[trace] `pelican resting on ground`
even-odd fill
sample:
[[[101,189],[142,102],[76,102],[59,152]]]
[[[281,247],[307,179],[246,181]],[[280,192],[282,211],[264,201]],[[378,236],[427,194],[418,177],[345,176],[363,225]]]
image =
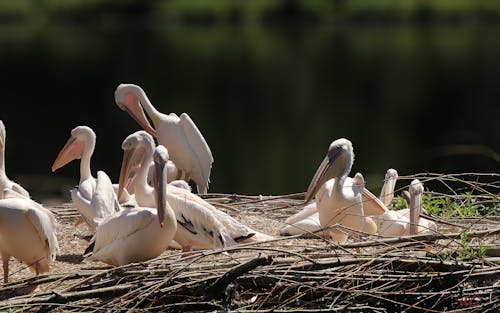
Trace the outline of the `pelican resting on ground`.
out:
[[[218,233],[228,237],[224,241],[227,246],[233,245],[237,242],[249,242],[265,240],[273,237],[258,232],[240,223],[227,214],[217,209],[204,200],[184,188],[173,186],[174,182],[169,185],[168,192],[168,201],[175,213],[179,222],[178,233],[174,239],[182,246],[184,251],[188,251],[192,248],[201,249],[219,247],[214,245],[213,236]],[[132,184],[135,191],[135,199],[140,206],[154,206],[153,190],[146,182],[147,169],[143,166],[149,164],[154,146],[153,138],[144,131],[138,131],[127,137],[122,144],[124,155],[120,176],[119,194],[128,184]],[[130,173],[138,172],[131,177]]]
[[[31,271],[37,275],[48,272],[50,267],[50,262],[54,260],[59,250],[58,242],[56,236],[56,221],[52,213],[41,205],[30,199],[24,198],[18,198],[18,194],[6,188],[4,191],[6,198],[0,200],[0,250],[3,263],[4,283],[8,283],[9,271],[9,260],[11,256],[28,265]]]
[[[319,219],[319,214],[316,202],[312,202],[307,205],[300,211],[286,219],[286,225],[279,230],[280,236],[288,236],[309,233],[317,232],[322,229]],[[382,188],[380,199],[387,207],[392,200],[392,194],[394,189],[395,183],[394,179],[388,179],[388,175],[394,175],[394,171],[396,175],[397,180],[397,173],[394,169],[389,169],[386,175],[386,179]],[[379,229],[379,225],[377,225],[374,217],[365,217],[365,225],[362,231],[369,234],[377,234]],[[326,185],[323,185],[318,192],[318,194],[324,194],[326,191]],[[383,216],[393,211],[388,210],[380,216]],[[363,181],[358,181],[358,185],[364,183]],[[321,234],[322,233],[317,233],[316,236]],[[367,189],[366,192],[370,192]],[[384,197],[381,195],[387,195]]]
[[[327,155],[316,172],[310,184],[305,197],[305,203],[310,201],[315,195],[320,224],[322,228],[326,228],[338,224],[356,231],[362,231],[365,229],[366,217],[370,215],[378,215],[383,214],[388,210],[383,203],[364,187],[364,178],[359,172],[352,179],[347,176],[351,169],[354,160],[354,156],[352,144],[349,140],[342,138],[334,141],[330,146]],[[324,230],[325,238],[341,243],[346,241],[348,236],[347,233],[339,228],[333,228]]]
[[[411,235],[427,233],[432,233],[437,231],[437,226],[435,222],[419,217],[424,213],[426,213],[422,206],[422,197],[424,189],[422,183],[418,179],[414,179],[411,183],[409,187],[410,201],[409,208],[395,211],[398,215],[399,219],[403,221],[407,221],[405,230],[403,235]]]
[[[421,182],[416,179],[410,185],[408,194],[409,208],[400,210],[390,210],[382,215],[373,217],[374,220],[378,228],[379,235],[387,237],[396,236],[401,236],[419,233],[437,231],[437,227],[435,223],[426,219],[421,219],[420,216],[424,211],[421,204],[421,200],[423,192],[423,186]],[[397,171],[393,169],[389,169],[386,174],[386,183],[382,189],[381,194],[381,199],[383,199],[387,205],[392,201],[396,182],[398,175]],[[411,225],[419,225],[414,230],[410,230]]]
[[[92,176],[90,165],[90,161],[95,147],[96,136],[92,129],[86,126],[77,126],[71,132],[71,136],[63,148],[62,148],[52,166],[52,172],[53,172],[75,159],[81,159],[80,164],[80,178],[79,185],[70,191],[73,204],[80,213],[83,219],[93,232],[96,227],[95,220],[113,214],[121,209],[116,198],[113,187],[107,174],[103,171],[97,172],[97,179]],[[109,193],[114,199],[114,206],[105,206],[99,205],[99,193]],[[128,200],[128,193],[121,199]],[[79,219],[77,226],[81,221]]]
[[[20,185],[12,181],[7,177],[5,167],[5,154],[6,136],[6,132],[5,127],[2,121],[0,119],[0,199],[4,199],[4,190],[6,189],[11,190],[15,193],[17,197],[26,198],[30,198],[29,193]]]
[[[119,266],[131,263],[145,261],[156,257],[163,253],[171,242],[177,230],[177,223],[175,215],[167,201],[167,189],[165,168],[168,158],[168,151],[162,146],[158,146],[154,153],[154,161],[156,174],[153,180],[156,208],[134,207],[127,207],[120,211],[104,218],[98,223],[92,255],[87,259],[91,261],[100,261],[115,266]],[[113,206],[113,199],[109,197],[102,197],[99,203],[104,206]]]
[[[378,216],[374,216],[373,219],[377,226],[379,235],[387,237],[392,236],[401,236],[405,231],[409,222],[405,219],[401,219],[397,211],[389,210],[383,214]],[[380,197],[381,201],[387,206],[389,206],[394,196],[394,191],[397,179],[398,179],[398,174],[396,170],[391,168],[387,170],[385,177],[384,185],[381,190]]]
[[[183,113],[179,116],[173,113],[167,115],[160,112],[154,108],[142,88],[136,85],[130,84],[120,84],[115,91],[115,101],[119,108],[129,113],[143,129],[153,136],[158,138],[159,144],[163,145],[168,149],[171,159],[179,170],[183,172],[186,180],[192,179],[197,185],[198,193],[205,194],[208,190],[211,167],[214,160],[209,147],[201,133],[188,114]],[[154,129],[150,124],[144,113],[144,110],[153,123]]]

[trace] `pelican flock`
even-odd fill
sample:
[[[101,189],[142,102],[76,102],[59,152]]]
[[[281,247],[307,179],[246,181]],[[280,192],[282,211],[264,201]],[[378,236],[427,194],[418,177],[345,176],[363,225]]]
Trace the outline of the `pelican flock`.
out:
[[[177,231],[177,223],[175,215],[167,201],[165,168],[168,158],[168,151],[161,145],[156,148],[154,155],[154,164],[156,175],[154,179],[155,207],[128,207],[123,210],[108,216],[99,222],[96,232],[93,253],[88,259],[94,261],[100,261],[115,266],[119,266],[135,262],[145,261],[160,255],[169,245]],[[103,197],[99,203],[103,206],[113,207],[113,197]]]
[[[272,238],[256,231],[240,223],[225,213],[217,209],[198,196],[192,193],[186,188],[178,188],[175,180],[169,187],[167,200],[175,212],[179,226],[174,240],[181,245],[183,251],[189,251],[193,248],[215,248],[235,245],[237,241],[248,241],[263,240]],[[132,184],[135,191],[135,198],[139,206],[154,207],[155,203],[153,188],[147,184],[147,177],[148,165],[152,158],[154,147],[154,141],[151,135],[144,131],[137,131],[126,138],[122,144],[124,155],[120,176],[119,195],[126,185]]]
[[[52,173],[74,160],[80,159],[78,185],[69,191],[73,205],[82,216],[77,225],[84,221],[93,235],[89,246],[84,255],[87,261],[101,262],[114,266],[146,261],[161,255],[166,249],[180,249],[184,252],[200,249],[223,249],[244,243],[253,243],[272,240],[277,237],[254,230],[217,207],[200,195],[207,194],[213,160],[212,153],[204,137],[186,112],[178,116],[174,113],[163,114],[154,107],[141,87],[133,84],[119,84],[114,94],[116,105],[130,115],[143,129],[130,134],[122,142],[123,155],[118,184],[113,184],[111,178],[101,169],[94,178],[91,168],[91,159],[95,149],[96,135],[89,126],[78,126],[72,129],[70,137],[57,155],[51,168]],[[426,214],[422,206],[423,183],[415,179],[409,186],[409,207],[399,211],[390,210],[398,175],[395,169],[387,170],[383,187],[378,198],[366,188],[363,175],[359,172],[349,177],[354,160],[354,150],[351,141],[341,137],[331,143],[323,160],[316,171],[307,189],[301,210],[286,219],[285,224],[279,231],[280,236],[311,233],[337,243],[344,243],[350,238],[354,240],[362,235],[401,236],[437,231],[437,224],[420,217]],[[27,265],[36,275],[48,272],[59,251],[56,219],[51,210],[31,199],[27,189],[7,178],[5,164],[6,129],[0,120],[0,251],[3,263],[3,283],[9,282],[9,262],[12,256]],[[190,179],[196,184],[197,193],[191,192]]]

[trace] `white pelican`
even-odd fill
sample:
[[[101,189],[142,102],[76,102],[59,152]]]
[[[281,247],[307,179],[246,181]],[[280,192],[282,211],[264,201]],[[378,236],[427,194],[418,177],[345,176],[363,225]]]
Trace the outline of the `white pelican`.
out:
[[[401,219],[408,218],[409,220],[408,226],[405,231],[405,235],[412,235],[416,234],[436,232],[437,230],[437,225],[433,222],[426,219],[420,218],[420,216],[424,211],[422,205],[422,197],[424,189],[422,183],[418,179],[414,179],[409,186],[410,200],[409,208],[397,211]]]
[[[102,171],[97,172],[97,179],[92,176],[90,165],[90,161],[95,147],[96,136],[92,129],[86,126],[77,126],[71,132],[71,136],[58,155],[52,166],[52,172],[53,172],[75,159],[81,159],[80,164],[80,178],[79,185],[70,191],[73,204],[81,214],[83,218],[91,230],[95,230],[96,226],[95,219],[102,218],[112,214],[120,209],[116,196],[114,198],[115,206],[102,206],[98,204],[99,193],[107,193],[114,195],[113,188],[110,184],[110,180],[106,173]]]
[[[287,225],[281,228],[279,232],[281,236],[289,236],[308,233],[312,233],[318,231],[322,229],[321,225],[319,221],[319,213],[316,206],[316,201],[307,205],[304,209],[297,213],[289,217],[286,221]],[[365,226],[364,224],[363,232],[374,235],[377,234],[377,226],[372,218],[368,217],[365,217]],[[321,233],[317,233],[316,235],[321,235]]]
[[[315,196],[319,215],[320,224],[324,228],[337,224],[339,224],[355,230],[362,231],[365,229],[366,220],[365,215],[377,215],[384,214],[387,210],[384,204],[366,189],[364,187],[364,177],[358,172],[352,180],[347,176],[351,169],[354,158],[352,143],[346,139],[342,138],[334,141],[330,146],[327,155],[316,172],[306,193],[305,200],[306,203]],[[347,234],[339,229],[335,229],[325,230],[325,237],[328,239],[332,237],[335,242],[345,242],[347,239]]]
[[[115,266],[119,266],[135,262],[145,261],[158,256],[166,249],[171,242],[177,229],[177,223],[175,215],[167,201],[167,189],[165,168],[168,158],[168,151],[162,146],[158,146],[154,153],[155,170],[157,173],[154,178],[155,204],[156,209],[140,207],[128,207],[100,221],[97,227],[93,252],[87,260],[100,261]],[[110,196],[101,198],[100,203],[104,206],[113,206],[113,200]]]
[[[435,223],[426,219],[421,219],[419,215],[423,212],[421,199],[423,192],[423,184],[415,178],[410,185],[409,190],[409,208],[396,211],[390,210],[384,214],[373,218],[379,229],[379,234],[382,236],[394,236],[413,235],[419,233],[423,233],[437,231],[437,227]],[[387,189],[387,194],[393,193],[394,185],[393,185]],[[397,178],[397,172],[391,176],[391,180],[395,182]],[[389,175],[389,171],[386,177]]]
[[[198,193],[206,193],[208,189],[210,173],[213,160],[212,154],[209,147],[201,133],[189,116],[185,113],[181,113],[180,117],[173,113],[166,115],[156,110],[151,103],[142,88],[136,85],[130,84],[120,84],[115,91],[115,101],[119,108],[128,112],[139,124],[145,130],[150,134],[155,137],[157,136],[159,144],[163,145],[168,149],[171,159],[175,164],[185,175],[186,180],[192,179],[197,185]],[[152,128],[144,113],[143,108],[152,121],[155,128]]]
[[[388,210],[369,190],[364,188],[364,180],[362,175],[358,173],[354,178],[346,177],[343,186],[347,193],[351,189],[361,193],[363,205],[364,220],[360,217],[357,219],[352,216],[352,220],[364,225],[362,229],[358,229],[370,234],[374,234],[378,231],[374,221],[366,215],[378,215],[383,214]],[[287,226],[280,229],[280,234],[283,236],[299,234],[316,231],[322,228],[319,219],[319,213],[316,201],[304,207],[302,210],[286,219]],[[306,198],[307,203],[314,195],[315,189],[319,189],[316,193],[316,198],[324,199],[326,194],[330,198],[335,180],[335,178],[330,179],[325,183],[320,183],[313,187],[313,183],[319,181],[321,175],[323,175],[323,182],[334,173],[325,174],[329,167],[330,160],[327,156],[323,161],[315,174],[307,193]],[[343,139],[348,143],[345,147],[350,147],[349,155],[341,157],[341,161],[346,162],[351,161],[345,166],[346,175],[349,173],[354,155],[352,151],[352,145],[347,139]],[[353,211],[360,210],[353,207]]]
[[[253,230],[237,221],[227,214],[217,209],[204,200],[184,188],[179,188],[170,184],[168,191],[168,202],[176,214],[179,223],[178,232],[174,240],[182,246],[184,251],[188,251],[192,248],[202,249],[207,248],[213,248],[213,234],[220,233],[228,236],[226,245],[233,245],[235,241],[242,242],[265,240],[271,237]],[[142,206],[148,206],[155,205],[152,195],[152,188],[146,184],[147,169],[142,166],[149,164],[154,144],[153,138],[144,131],[138,131],[125,139],[122,145],[124,156],[120,176],[120,191],[124,188],[126,184],[133,184],[137,203]],[[130,174],[137,171],[131,181]]]
[[[390,236],[398,236],[403,235],[408,224],[408,219],[401,219],[398,211],[387,210],[384,214],[378,216],[374,216],[373,219],[377,226],[379,235],[387,237]],[[398,178],[398,174],[396,170],[391,168],[387,170],[385,177],[384,185],[381,190],[380,197],[381,201],[388,207],[392,201],[394,194],[395,185]]]
[[[0,119],[0,199],[3,199],[4,197],[3,191],[6,189],[12,190],[20,197],[29,199],[30,197],[29,193],[23,187],[16,183],[12,181],[7,177],[5,169],[5,152],[6,136],[6,132],[5,127],[2,121]]]
[[[6,188],[5,192],[6,198],[0,200],[0,250],[3,263],[4,279],[4,283],[8,283],[9,271],[9,260],[11,256],[28,265],[30,269],[37,275],[49,271],[50,262],[54,260],[59,249],[58,242],[56,236],[56,221],[52,213],[41,205],[27,198],[17,198],[18,194]]]

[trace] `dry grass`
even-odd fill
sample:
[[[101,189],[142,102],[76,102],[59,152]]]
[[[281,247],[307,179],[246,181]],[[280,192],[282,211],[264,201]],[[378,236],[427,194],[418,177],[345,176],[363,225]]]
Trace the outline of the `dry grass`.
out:
[[[77,229],[73,227],[77,214],[68,204],[54,209],[60,224],[57,232],[62,252],[53,264],[50,274],[34,277],[21,263],[11,260],[11,283],[0,289],[0,310],[25,311],[125,311],[195,311],[236,310],[244,312],[263,311],[283,312],[352,311],[392,312],[397,311],[467,311],[496,312],[500,304],[500,224],[497,217],[448,220],[467,229],[471,239],[464,244],[461,236],[462,228],[442,224],[437,234],[397,238],[384,238],[363,235],[361,239],[339,246],[321,239],[281,238],[269,242],[228,248],[226,253],[219,251],[197,251],[191,257],[169,249],[158,258],[144,263],[114,268],[82,260],[81,255],[87,242],[77,236],[87,234],[84,227]],[[276,236],[286,217],[301,208],[300,194],[277,197],[256,197],[211,194],[208,200],[255,229]],[[421,180],[432,179],[448,184],[457,180],[465,191],[474,191],[473,196],[498,208],[498,176],[493,176],[496,181],[483,185],[477,176],[469,180],[461,176],[435,176],[427,174],[418,176]],[[38,285],[36,292],[21,296],[14,294],[19,288]],[[434,195],[460,198],[460,194]],[[486,248],[479,256],[479,243]]]

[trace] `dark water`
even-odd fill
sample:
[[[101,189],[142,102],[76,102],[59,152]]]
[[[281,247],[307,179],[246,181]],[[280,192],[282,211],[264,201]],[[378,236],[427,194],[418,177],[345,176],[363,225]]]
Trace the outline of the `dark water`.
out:
[[[117,181],[122,154],[121,143],[128,134],[139,129],[137,124],[114,104],[113,92],[120,82],[141,84],[155,106],[162,112],[188,112],[203,133],[216,159],[212,171],[210,192],[256,194],[278,194],[304,191],[331,141],[340,137],[350,138],[354,145],[356,158],[353,170],[362,172],[372,188],[377,189],[387,168],[394,167],[403,175],[424,171],[441,172],[498,172],[500,144],[500,27],[430,27],[350,26],[334,27],[318,26],[297,28],[275,27],[170,27],[163,29],[132,29],[55,26],[36,28],[2,25],[0,29],[1,107],[0,116],[7,128],[7,174],[26,184],[37,194],[54,192],[54,187],[65,190],[78,181],[78,163],[72,164],[54,174],[49,171],[52,162],[76,125],[89,125],[97,134],[97,144],[92,163],[93,170],[104,169]]]

